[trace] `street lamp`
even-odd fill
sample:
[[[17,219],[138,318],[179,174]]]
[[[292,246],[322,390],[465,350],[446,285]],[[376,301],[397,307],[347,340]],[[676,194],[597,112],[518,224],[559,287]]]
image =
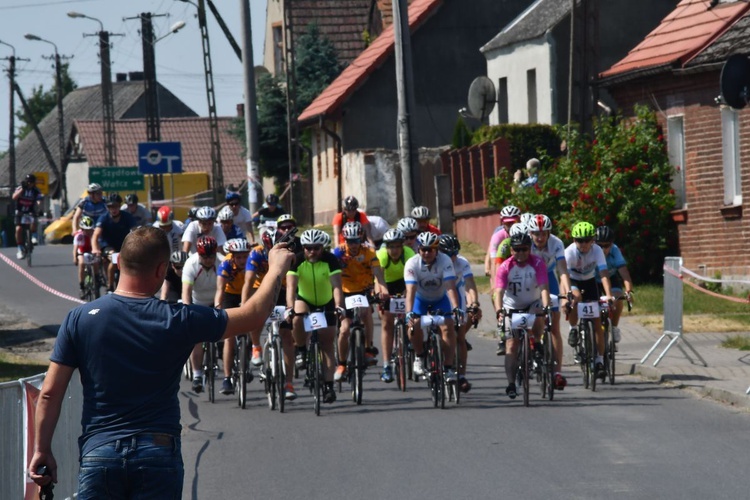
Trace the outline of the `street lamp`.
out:
[[[98,33],[101,69],[102,118],[105,149],[105,162],[106,166],[117,166],[116,137],[114,123],[114,109],[111,71],[110,48],[109,38],[111,34],[104,30],[102,22],[98,19],[75,11],[71,11],[66,14],[72,18],[83,18],[96,21],[99,25],[100,29]],[[94,35],[88,35],[84,34],[84,37]]]
[[[176,33],[184,27],[185,27],[186,23],[183,21],[178,21],[172,25],[168,33],[158,38],[153,41],[153,44],[155,44],[161,40],[172,34]]]
[[[34,41],[40,41],[54,46],[55,58],[56,91],[58,114],[59,167],[62,211],[64,212],[68,209],[66,180],[65,147],[65,136],[63,106],[63,97],[61,60],[59,52],[56,44],[33,34],[27,33],[24,38]]]

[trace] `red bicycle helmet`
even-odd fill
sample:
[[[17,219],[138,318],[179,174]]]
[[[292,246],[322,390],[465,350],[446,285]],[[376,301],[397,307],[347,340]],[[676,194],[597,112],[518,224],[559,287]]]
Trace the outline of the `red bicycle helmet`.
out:
[[[197,251],[199,255],[208,256],[212,256],[216,254],[217,250],[217,242],[214,237],[206,236],[202,236],[198,238],[196,243]]]

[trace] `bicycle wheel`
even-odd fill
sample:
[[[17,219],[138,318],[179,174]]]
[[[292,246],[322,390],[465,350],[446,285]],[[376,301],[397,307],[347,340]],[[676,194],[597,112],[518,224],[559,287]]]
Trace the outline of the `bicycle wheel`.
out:
[[[216,372],[215,368],[216,360],[216,345],[211,341],[208,345],[208,363],[206,373],[207,382],[209,397],[209,401],[214,404],[215,398],[215,376]]]
[[[609,320],[606,321],[605,338],[605,365],[611,386],[615,384],[616,370],[616,347]]]
[[[595,361],[597,353],[596,340],[592,322],[588,320],[585,324],[586,326],[587,344],[589,355],[588,369],[589,379],[589,387],[592,391],[596,391],[596,383],[597,381],[595,367]]]
[[[263,364],[261,368],[263,376],[264,387],[267,397],[269,409],[274,411],[276,408],[276,386],[274,378],[273,368],[272,349],[270,341],[266,340],[263,349]]]
[[[352,400],[358,405],[362,404],[363,377],[365,368],[364,351],[364,331],[360,328],[356,328],[352,330],[353,355],[352,364],[352,371],[350,375],[350,381],[352,389]]]
[[[31,236],[30,226],[27,226],[24,231],[24,242],[26,254],[26,258],[28,267],[32,267],[32,260],[33,248],[34,246],[32,241]]]
[[[529,371],[530,349],[530,345],[529,332],[524,332],[521,345],[521,361],[522,376],[523,398],[524,406],[529,407],[529,402],[530,370]]]
[[[313,378],[312,382],[313,386],[314,408],[316,416],[320,416],[320,410],[322,395],[322,382],[323,384],[322,363],[321,354],[319,350],[319,346],[317,342],[311,342],[310,348],[311,356],[311,363],[308,364],[308,372],[313,369]]]
[[[402,391],[406,391],[408,374],[407,376],[407,350],[404,326],[402,322],[396,319],[394,326],[394,365],[394,369],[398,387]]]
[[[543,367],[544,377],[544,382],[546,385],[547,396],[550,402],[554,399],[555,385],[554,379],[556,358],[552,341],[551,332],[545,332],[545,336],[543,348],[544,348],[544,363]]]
[[[236,389],[238,396],[238,404],[242,409],[246,409],[247,385],[247,373],[248,369],[247,354],[247,336],[243,335],[238,338],[238,345],[235,352],[236,383],[237,387]]]
[[[444,360],[440,332],[434,332],[432,333],[435,350],[436,365],[435,368],[436,373],[437,393],[441,409],[445,409],[446,397],[446,386],[444,372]]]
[[[273,362],[274,380],[276,384],[276,389],[278,400],[278,406],[280,413],[283,413],[285,408],[285,389],[286,379],[283,348],[281,338],[276,335],[273,344]]]
[[[190,357],[188,357],[188,358],[184,365],[183,369],[183,373],[186,380],[191,381],[192,381],[193,375],[193,370],[192,363]]]

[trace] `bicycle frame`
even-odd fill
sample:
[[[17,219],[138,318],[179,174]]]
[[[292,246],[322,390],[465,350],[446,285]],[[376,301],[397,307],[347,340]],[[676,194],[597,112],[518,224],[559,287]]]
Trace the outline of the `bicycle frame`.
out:
[[[349,328],[350,332],[348,360],[348,365],[347,369],[351,386],[353,402],[359,405],[362,403],[363,383],[364,373],[366,369],[365,352],[366,341],[365,328],[360,316],[360,311],[365,308],[369,308],[369,302],[367,296],[363,295],[351,295],[345,299],[346,308],[353,311],[353,317]]]
[[[434,408],[445,408],[446,392],[444,372],[444,360],[442,340],[442,334],[440,328],[445,322],[445,317],[440,315],[438,310],[438,312],[421,316],[420,320],[422,331],[427,333],[427,339],[424,350],[427,354],[425,370],[428,372],[426,376],[428,386],[430,389]]]
[[[279,412],[284,413],[284,388],[286,380],[286,368],[284,363],[283,350],[280,334],[280,326],[285,310],[284,306],[276,306],[266,322],[265,327],[267,333],[264,345],[264,366],[262,375],[265,383],[265,387],[270,409],[274,410],[278,404]]]

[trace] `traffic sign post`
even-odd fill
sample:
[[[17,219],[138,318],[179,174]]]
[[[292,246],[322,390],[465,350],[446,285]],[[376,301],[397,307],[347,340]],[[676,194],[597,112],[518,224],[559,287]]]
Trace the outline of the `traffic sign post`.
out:
[[[126,191],[139,191],[144,189],[144,177],[139,172],[137,167],[89,167],[89,183],[99,183],[105,191],[119,192]]]
[[[182,173],[182,163],[181,142],[146,142],[138,144],[139,171],[143,174],[169,174]],[[174,205],[174,180],[172,177],[171,182],[171,193],[172,205]]]

